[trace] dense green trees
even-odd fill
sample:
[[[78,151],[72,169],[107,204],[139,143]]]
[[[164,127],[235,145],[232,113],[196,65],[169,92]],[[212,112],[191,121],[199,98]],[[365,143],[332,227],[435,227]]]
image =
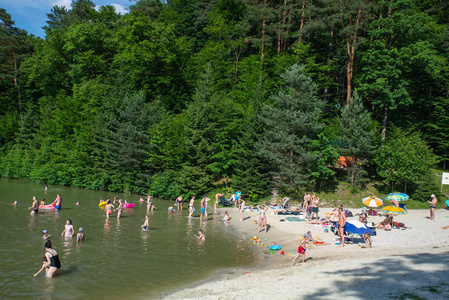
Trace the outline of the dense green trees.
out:
[[[433,149],[443,163],[448,160],[449,134],[446,115],[449,102],[449,44],[448,7],[444,1],[394,0],[390,1],[310,0],[298,1],[248,0],[145,0],[133,1],[128,14],[121,15],[111,6],[96,8],[91,0],[73,0],[70,7],[53,7],[49,13],[44,38],[36,38],[14,26],[13,17],[0,8],[0,175],[43,182],[89,188],[154,194],[166,198],[182,195],[202,194],[212,190],[240,188],[246,197],[256,200],[269,195],[273,188],[286,187],[283,192],[293,194],[309,185],[324,186],[336,177],[333,167],[338,155],[350,156],[356,161],[348,171],[352,186],[359,186],[367,176],[379,175],[390,183],[406,180],[411,188],[422,188],[421,171],[407,164],[413,159],[399,153],[406,153],[401,145],[416,142],[416,148]],[[427,169],[436,162],[429,153]],[[388,162],[401,161],[399,165],[384,165]],[[399,128],[392,133],[386,128]],[[378,169],[371,168],[376,161]]]

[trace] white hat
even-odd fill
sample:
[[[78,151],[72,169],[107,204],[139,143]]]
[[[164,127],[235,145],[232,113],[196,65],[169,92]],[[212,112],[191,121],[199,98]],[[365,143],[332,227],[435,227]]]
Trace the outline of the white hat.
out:
[[[435,197],[435,194],[432,194],[431,196],[432,198]]]

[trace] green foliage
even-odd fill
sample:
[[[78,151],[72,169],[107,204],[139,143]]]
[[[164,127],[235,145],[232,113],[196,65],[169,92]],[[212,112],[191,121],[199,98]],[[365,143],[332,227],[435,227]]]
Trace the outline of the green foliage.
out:
[[[390,182],[392,191],[394,190],[395,184],[399,181],[416,183],[420,183],[421,179],[429,175],[430,171],[435,165],[437,161],[436,157],[418,132],[404,132],[397,128],[391,135],[386,144],[378,152],[374,160],[378,167],[378,174]]]
[[[366,160],[372,158],[375,153],[376,149],[374,144],[375,140],[375,133],[370,114],[363,106],[361,99],[356,90],[348,103],[342,110],[339,122],[341,143],[345,146],[341,150],[344,155],[352,157],[353,161],[352,165],[348,169],[348,177],[352,188],[362,185],[367,182],[366,177],[367,173],[364,167],[367,163]]]
[[[312,150],[309,143],[322,127],[318,121],[324,102],[317,97],[316,85],[312,81],[310,77],[306,76],[303,72],[304,66],[294,65],[287,69],[285,75],[282,76],[286,83],[284,88],[276,95],[272,96],[273,105],[264,105],[260,115],[260,119],[264,127],[264,135],[258,142],[256,146],[260,155],[272,163],[276,174],[280,179],[281,184],[288,185],[291,191],[299,185],[307,184],[311,174],[311,168],[319,157]]]

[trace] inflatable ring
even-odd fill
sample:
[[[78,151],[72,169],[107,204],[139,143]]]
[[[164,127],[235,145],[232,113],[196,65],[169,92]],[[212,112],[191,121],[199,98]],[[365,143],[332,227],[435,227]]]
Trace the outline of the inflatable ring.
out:
[[[341,105],[340,104],[336,104],[335,107],[336,109],[340,109],[341,107]]]
[[[268,248],[271,250],[280,250],[281,248],[281,246],[277,245],[273,245]]]

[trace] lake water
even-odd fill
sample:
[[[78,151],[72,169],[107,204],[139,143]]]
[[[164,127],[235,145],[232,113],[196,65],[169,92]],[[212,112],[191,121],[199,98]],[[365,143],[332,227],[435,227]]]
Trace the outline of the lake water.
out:
[[[124,210],[121,220],[117,220],[114,213],[108,222],[98,205],[100,198],[114,197],[114,193],[84,190],[57,186],[50,186],[48,191],[44,191],[44,185],[22,181],[0,178],[0,278],[0,299],[96,299],[100,298],[115,299],[133,299],[158,298],[168,292],[194,283],[204,279],[221,269],[253,265],[256,256],[247,242],[239,239],[222,221],[224,215],[214,217],[210,208],[209,217],[203,229],[207,239],[204,243],[198,242],[193,235],[198,233],[199,219],[188,219],[187,203],[184,203],[184,211],[171,214],[166,209],[175,202],[165,200],[153,199],[157,210],[150,214],[150,231],[141,231],[146,213],[146,204],[138,202],[140,196],[127,194],[119,194],[119,198],[126,199],[131,203],[136,203],[136,207]],[[59,275],[53,278],[46,278],[43,271],[36,277],[32,277],[42,265],[41,261],[44,254],[42,234],[43,229],[49,230],[54,249],[58,251],[62,265]],[[40,201],[44,196],[49,204],[54,201],[56,194],[62,194],[62,211],[41,211],[32,217],[29,213],[33,195]],[[71,239],[62,238],[61,234],[67,219],[71,219],[76,232],[83,226],[86,240],[78,245],[75,238]],[[193,215],[198,217],[199,203],[195,203],[197,212]],[[15,207],[10,204],[16,200],[20,203]],[[75,205],[76,200],[81,200],[81,205]]]

